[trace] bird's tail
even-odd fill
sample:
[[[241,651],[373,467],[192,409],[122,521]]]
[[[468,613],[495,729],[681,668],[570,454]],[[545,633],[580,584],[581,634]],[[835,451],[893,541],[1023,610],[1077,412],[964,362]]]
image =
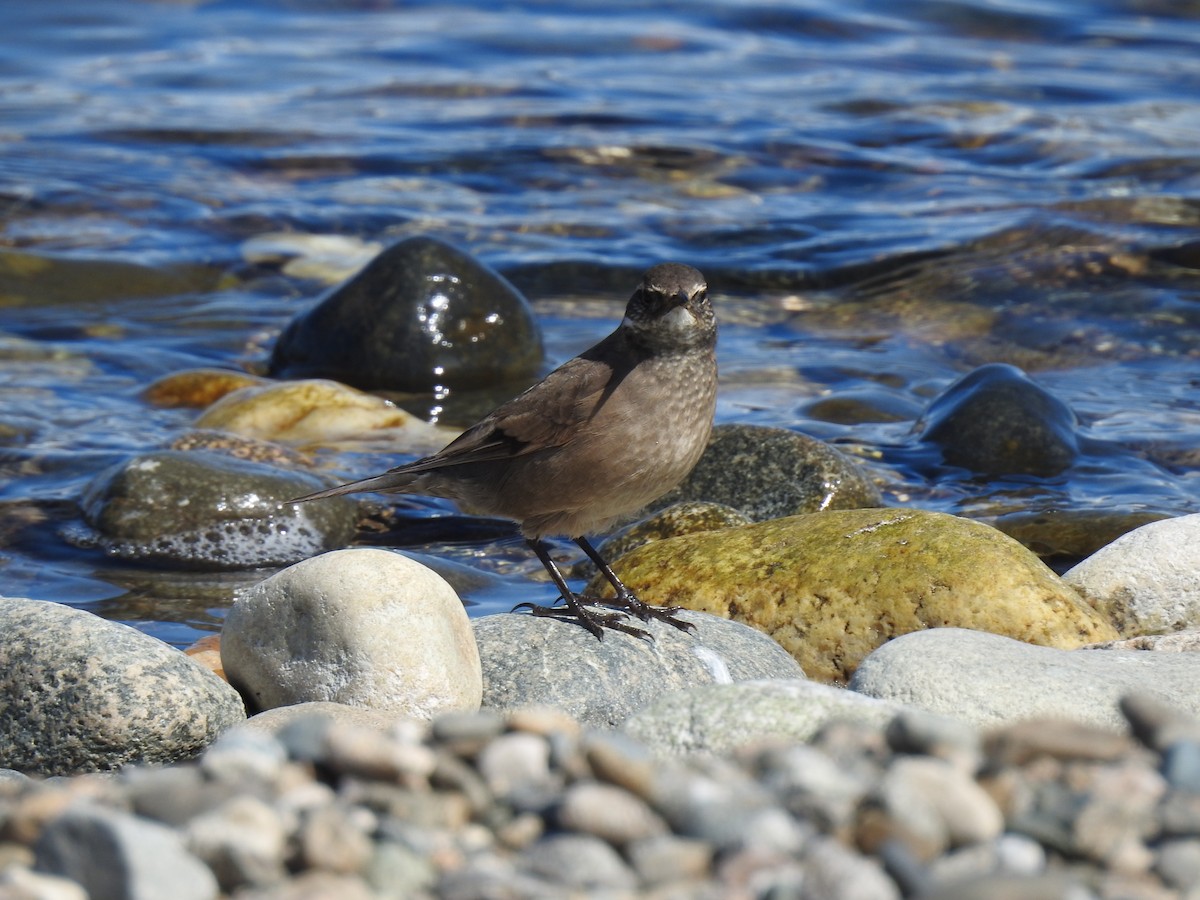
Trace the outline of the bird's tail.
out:
[[[402,492],[415,481],[415,475],[411,473],[390,471],[383,474],[333,487],[292,499],[289,503],[306,502],[350,493],[375,491],[392,492]]]

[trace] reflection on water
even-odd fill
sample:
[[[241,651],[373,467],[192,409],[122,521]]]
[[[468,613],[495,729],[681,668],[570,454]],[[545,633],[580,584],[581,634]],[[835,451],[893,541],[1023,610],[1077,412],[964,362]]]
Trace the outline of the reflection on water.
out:
[[[1195,511],[1200,440],[1194,361],[1200,352],[1200,53],[1200,6],[1159,2],[703,2],[650,9],[641,4],[231,2],[166,3],[90,1],[6,6],[0,56],[0,496],[0,592],[82,603],[177,639],[216,623],[230,588],[164,573],[139,586],[55,536],[87,478],[125,454],[166,444],[194,413],[147,407],[139,393],[159,375],[199,365],[259,366],[279,326],[322,286],[258,262],[247,242],[282,231],[386,242],[422,232],[455,241],[508,274],[535,299],[555,362],[576,352],[615,323],[632,272],[663,259],[684,259],[709,275],[723,323],[720,418],[797,428],[864,455],[894,501],[984,516],[1040,508]],[[932,396],[973,366],[996,361],[1018,364],[1077,411],[1087,438],[1126,452],[1099,454],[1057,482],[1018,487],[922,476],[905,455],[917,415]],[[504,541],[481,559],[478,546],[446,548],[474,565],[508,567]],[[501,607],[482,586],[479,610]]]

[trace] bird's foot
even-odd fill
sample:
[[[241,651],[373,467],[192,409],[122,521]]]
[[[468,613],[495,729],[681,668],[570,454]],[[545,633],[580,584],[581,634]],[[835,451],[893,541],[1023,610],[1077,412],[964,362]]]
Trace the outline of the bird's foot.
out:
[[[513,607],[513,611],[527,607],[534,616],[555,618],[566,621],[575,621],[593,634],[598,640],[602,640],[605,628],[635,637],[653,641],[653,636],[648,632],[626,621],[626,613],[622,611],[603,611],[588,607],[584,598],[578,595],[572,595],[566,599],[566,607],[544,606],[528,602],[520,603]]]
[[[629,588],[622,586],[611,600],[607,599],[603,602],[622,608],[635,615],[643,621],[648,621],[653,618],[667,623],[685,632],[694,633],[696,629],[694,624],[673,615],[684,608],[679,606],[657,606],[646,603],[636,596]]]

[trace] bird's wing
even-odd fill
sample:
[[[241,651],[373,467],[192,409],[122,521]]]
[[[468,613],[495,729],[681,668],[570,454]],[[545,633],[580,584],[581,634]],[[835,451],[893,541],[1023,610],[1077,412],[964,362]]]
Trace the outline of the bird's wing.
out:
[[[465,432],[436,454],[399,467],[391,472],[417,473],[456,465],[505,459],[565,444],[602,405],[621,376],[610,366],[598,360],[578,357],[569,361],[523,393],[499,407],[483,420]]]

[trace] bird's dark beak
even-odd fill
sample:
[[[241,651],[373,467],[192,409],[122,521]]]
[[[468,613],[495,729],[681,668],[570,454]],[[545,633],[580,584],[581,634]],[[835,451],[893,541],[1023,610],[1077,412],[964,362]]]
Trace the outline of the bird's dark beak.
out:
[[[686,292],[682,290],[672,295],[671,299],[673,307],[682,307],[687,306],[691,298]]]

